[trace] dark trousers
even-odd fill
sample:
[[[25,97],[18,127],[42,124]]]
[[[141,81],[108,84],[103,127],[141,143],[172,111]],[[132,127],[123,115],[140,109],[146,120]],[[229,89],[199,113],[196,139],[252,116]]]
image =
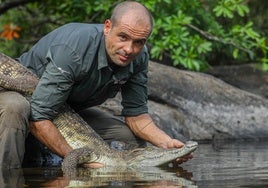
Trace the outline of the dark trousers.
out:
[[[9,92],[0,91],[0,167],[5,168],[20,168],[23,158],[25,149],[24,144],[25,139],[28,134],[29,129],[28,126],[28,119],[30,111],[30,106],[28,101],[21,95],[15,92],[7,91]]]
[[[48,153],[51,152],[30,134],[26,140],[29,130],[29,124],[28,119],[30,111],[30,106],[28,101],[21,95],[15,92],[9,91],[0,91],[0,167],[9,168],[20,168],[25,154],[24,162],[31,163],[31,161],[38,161],[42,163],[42,161],[47,161],[49,157],[54,156]],[[109,144],[113,141],[120,141],[124,142],[127,149],[138,147],[142,147],[146,145],[146,142],[135,136],[122,119],[101,111],[96,108],[91,108],[80,111],[79,113],[86,122]],[[26,141],[26,155],[25,152],[25,139]]]
[[[139,147],[143,147],[146,146],[146,142],[143,140],[135,136],[133,133],[124,122],[122,117],[112,115],[108,113],[101,111],[96,108],[88,108],[86,109],[78,112],[81,117],[109,144],[113,141],[120,141],[124,142],[125,146],[123,147],[126,149],[131,149]]]

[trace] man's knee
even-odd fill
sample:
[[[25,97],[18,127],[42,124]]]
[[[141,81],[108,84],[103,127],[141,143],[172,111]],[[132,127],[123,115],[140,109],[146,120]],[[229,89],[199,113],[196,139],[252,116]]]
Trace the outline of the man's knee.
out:
[[[26,98],[19,94],[20,93],[12,92],[4,92],[4,95],[2,92],[0,95],[0,115],[1,113],[0,121],[0,126],[4,127],[15,128],[26,130],[28,125],[28,120],[30,112],[30,105]]]
[[[21,111],[24,111],[25,109],[29,111],[30,107],[29,108],[29,103],[26,99],[25,97],[20,94],[16,92],[11,91],[7,91],[0,94],[0,101],[1,105],[5,107],[5,108],[10,107],[12,108],[13,106],[16,110],[17,109]]]
[[[24,153],[24,142],[26,137],[28,133],[28,119],[30,112],[30,106],[28,101],[21,95],[19,93],[7,91],[8,92],[0,92],[0,168],[2,167],[13,168],[20,168]]]

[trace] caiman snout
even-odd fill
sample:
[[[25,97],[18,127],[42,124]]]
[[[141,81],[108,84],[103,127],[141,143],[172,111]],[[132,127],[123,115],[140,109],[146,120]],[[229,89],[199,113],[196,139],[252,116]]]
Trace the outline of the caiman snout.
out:
[[[191,153],[197,149],[198,145],[198,143],[194,141],[187,141],[183,147],[179,148],[166,149],[154,147],[141,148],[132,150],[128,154],[125,158],[126,161],[129,166],[160,166],[167,163],[171,162],[176,159],[182,157]]]
[[[185,147],[189,148],[190,150],[193,149],[193,151],[198,147],[198,143],[194,141],[188,141],[185,143]]]

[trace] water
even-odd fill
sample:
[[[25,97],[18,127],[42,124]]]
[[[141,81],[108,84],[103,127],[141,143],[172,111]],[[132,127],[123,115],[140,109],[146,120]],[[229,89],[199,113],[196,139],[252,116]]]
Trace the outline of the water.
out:
[[[22,187],[26,188],[37,187],[155,187],[168,187],[211,188],[224,187],[261,188],[268,187],[268,142],[237,142],[233,143],[200,144],[198,148],[194,153],[194,158],[183,164],[179,167],[172,167],[133,169],[112,168],[92,169],[79,169],[63,175],[63,173],[59,167],[26,168],[14,170],[5,170],[0,172],[0,187]]]
[[[195,154],[195,158],[188,163],[182,165],[184,169],[194,174],[193,175],[193,179],[199,187],[238,187],[261,188],[268,187],[268,142],[238,142],[234,143],[230,143],[226,144],[221,143],[216,145],[201,145],[198,150]]]

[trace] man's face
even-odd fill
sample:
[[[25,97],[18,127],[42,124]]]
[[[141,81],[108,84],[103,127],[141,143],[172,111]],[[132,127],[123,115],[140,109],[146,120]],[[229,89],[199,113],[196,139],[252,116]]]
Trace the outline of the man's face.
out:
[[[138,23],[132,18],[122,18],[116,25],[112,25],[112,23],[110,20],[106,20],[104,26],[104,32],[106,48],[107,53],[111,61],[117,65],[123,67],[128,65],[140,52],[144,46],[150,34],[150,24],[145,22],[143,23]]]

